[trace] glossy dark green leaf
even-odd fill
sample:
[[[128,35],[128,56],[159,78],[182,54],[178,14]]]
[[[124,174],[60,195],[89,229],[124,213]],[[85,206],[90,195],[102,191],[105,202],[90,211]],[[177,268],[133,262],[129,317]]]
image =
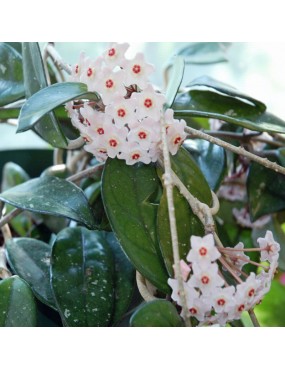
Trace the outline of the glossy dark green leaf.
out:
[[[114,283],[113,279],[114,267],[112,252],[109,245],[104,238],[104,234],[97,231],[90,231],[84,228],[78,227],[63,230],[59,233],[53,246],[51,264],[51,281],[56,303],[62,318],[66,325],[71,326],[109,326],[113,310],[114,302]]]
[[[43,116],[62,104],[75,99],[86,99],[98,101],[100,96],[96,93],[88,92],[86,85],[82,83],[68,82],[64,83],[59,83],[52,85],[40,90],[29,98],[23,106],[20,113],[19,122],[17,132],[23,132],[32,128]]]
[[[172,168],[177,175],[183,182],[195,197],[196,197],[201,201],[210,205],[212,200],[210,189],[203,175],[195,162],[187,151],[182,147],[172,159]],[[194,214],[185,198],[181,195],[176,187],[173,192],[178,238],[180,257],[185,260],[190,248],[190,239],[191,235],[202,236],[204,235],[204,230],[203,226],[199,220]],[[173,276],[173,267],[174,262],[173,257],[172,245],[167,202],[166,193],[164,190],[158,209],[157,224],[159,244],[169,275]]]
[[[247,180],[247,187],[248,191],[249,205],[251,217],[253,221],[264,215],[276,212],[285,209],[285,176],[281,174],[275,172],[260,165],[256,163],[251,163],[250,168]]]
[[[5,43],[0,43],[0,107],[24,97],[25,93],[23,81],[22,60],[21,55],[12,47]]]
[[[13,277],[0,281],[0,327],[32,327],[36,326],[36,307],[32,291],[26,282],[17,276],[13,276]]]
[[[285,133],[285,122],[272,114],[266,111],[262,113],[260,111],[256,106],[236,98],[229,96],[223,95],[214,91],[204,90],[190,90],[188,93],[178,94],[176,99],[172,107],[175,111],[175,118],[188,120],[194,117],[201,117],[214,118],[240,126],[255,131],[276,132]]]
[[[201,236],[204,235],[204,229],[198,218],[193,213],[188,203],[176,188],[174,188],[173,195],[177,229],[180,258],[185,260],[190,248],[190,239],[191,235]],[[167,202],[166,193],[164,192],[161,198],[158,209],[157,222],[157,227],[159,243],[160,247],[168,273],[172,277],[174,276],[173,265],[174,263],[172,245]]]
[[[108,159],[105,165],[102,182],[102,190],[103,200],[106,212],[113,230],[121,246],[137,270],[158,288],[165,293],[169,292],[169,288],[167,284],[168,275],[165,269],[162,258],[159,254],[159,247],[157,239],[156,225],[157,207],[152,201],[152,197],[156,196],[160,190],[160,184],[154,166],[140,164],[132,166],[128,166],[123,160],[115,159]]]
[[[0,194],[0,199],[18,208],[24,209],[29,211],[66,217],[82,223],[91,228],[95,228],[92,211],[82,190],[71,182],[56,177],[48,176],[44,176],[46,177],[33,179],[6,191]]]
[[[192,42],[178,51],[178,55],[185,57],[185,62],[188,64],[208,64],[224,62],[228,60],[226,57],[225,52],[230,43],[222,42]]]
[[[1,187],[2,191],[9,189],[26,181],[30,178],[24,169],[17,164],[13,162],[7,162],[4,166],[2,172],[2,185]],[[20,236],[26,236],[31,229],[33,224],[31,217],[27,214],[22,213],[15,217],[10,221],[10,225],[15,232]],[[15,208],[8,204],[7,204],[5,208],[5,214],[7,214]]]
[[[167,88],[165,96],[166,98],[166,108],[171,107],[174,101],[180,86],[181,85],[184,73],[184,65],[185,67],[184,59],[183,57],[177,56],[174,61],[172,68],[171,78]]]
[[[22,46],[24,82],[25,84],[26,97],[29,98],[41,89],[47,87],[47,82],[40,50],[38,43],[34,42],[24,42]],[[35,132],[41,136],[45,140],[53,146],[63,148],[67,147],[67,141],[63,133],[54,113],[51,112],[41,117],[34,127]]]
[[[123,316],[127,311],[130,305],[132,298],[134,290],[135,278],[135,270],[123,251],[114,234],[112,233],[106,233],[106,238],[112,250],[114,258],[115,264],[115,273],[114,277],[115,295],[114,311],[112,319],[112,324],[114,325],[121,320]]]
[[[192,91],[198,89],[204,88],[206,87],[214,90],[218,93],[226,95],[231,97],[236,98],[247,104],[251,104],[255,106],[260,112],[264,112],[266,109],[266,105],[258,100],[250,96],[239,91],[235,88],[229,85],[212,78],[208,76],[203,76],[198,78],[193,81],[188,85]]]
[[[54,300],[50,285],[50,265],[51,247],[50,245],[38,240],[30,238],[14,238],[7,241],[6,245],[8,261],[13,271],[29,284],[37,298],[44,303],[55,309]]]
[[[194,140],[186,140],[183,145],[191,154],[193,158],[194,158],[212,190],[216,191],[219,187],[227,169],[226,158],[226,154],[224,149],[219,146],[200,139],[196,139]]]
[[[85,194],[90,204],[92,205],[96,200],[99,196],[101,192],[101,181],[98,181],[88,186],[84,191]]]
[[[22,43],[20,42],[5,42],[5,44],[6,44],[13,48],[21,55],[22,53]]]
[[[173,304],[168,301],[162,300],[155,300],[144,304],[135,312],[131,318],[130,322],[130,326],[135,327],[180,327],[184,326],[181,318],[178,314],[176,309]]]
[[[37,327],[61,327],[63,326],[61,318],[58,312],[55,310],[44,304],[38,300],[36,301],[37,307]]]
[[[48,176],[53,176],[64,179],[72,175],[72,174],[66,164],[57,164],[59,165],[54,165],[47,168],[42,172],[41,177]]]
[[[212,203],[212,197],[210,188],[203,174],[187,150],[181,147],[175,156],[171,156],[171,163],[172,169],[191,193],[191,194],[197,198],[202,202],[208,204],[210,207]]]
[[[2,172],[2,181],[1,190],[4,191],[29,180],[30,178],[26,171],[20,166],[16,163],[12,162],[7,162],[4,166]]]

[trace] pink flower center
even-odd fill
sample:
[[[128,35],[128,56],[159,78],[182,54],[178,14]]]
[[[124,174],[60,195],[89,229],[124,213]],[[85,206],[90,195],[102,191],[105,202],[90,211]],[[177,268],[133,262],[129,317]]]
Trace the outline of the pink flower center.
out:
[[[109,79],[108,79],[105,84],[107,88],[112,88],[114,84],[113,80]]]
[[[87,76],[90,77],[91,77],[93,73],[92,68],[88,68],[87,72]]]
[[[118,109],[117,113],[119,117],[124,117],[126,115],[126,111],[124,109],[120,108],[121,109]]]
[[[175,138],[174,143],[176,145],[180,143],[181,141],[181,137],[179,136]]]
[[[140,158],[140,154],[136,153],[132,155],[132,159],[134,160],[138,160]]]
[[[222,297],[221,299],[218,299],[217,304],[220,306],[224,306],[226,302],[225,301]]]
[[[189,312],[193,315],[197,314],[197,309],[193,307],[189,309]]]
[[[135,74],[137,74],[141,72],[141,66],[136,64],[137,65],[134,65],[132,69]]]
[[[202,256],[205,256],[207,253],[207,249],[205,247],[201,247],[199,250],[199,254]]]
[[[142,131],[138,133],[139,138],[142,139],[146,139],[147,135],[145,132]]]
[[[151,99],[147,98],[146,100],[145,98],[144,105],[146,108],[150,108],[153,104]]]
[[[110,57],[114,56],[116,52],[114,48],[110,48],[112,49],[109,49],[108,54]]]
[[[255,294],[255,289],[253,288],[248,292],[248,296],[251,297]]]
[[[245,309],[245,305],[243,304],[242,304],[238,307],[238,311],[241,312]]]
[[[104,133],[104,129],[102,128],[98,128],[97,131],[99,135],[105,134]]]
[[[115,139],[111,139],[110,141],[109,139],[109,143],[111,147],[116,147],[118,144],[116,140]]]
[[[208,276],[203,276],[201,279],[202,284],[207,285],[208,284],[210,280]]]

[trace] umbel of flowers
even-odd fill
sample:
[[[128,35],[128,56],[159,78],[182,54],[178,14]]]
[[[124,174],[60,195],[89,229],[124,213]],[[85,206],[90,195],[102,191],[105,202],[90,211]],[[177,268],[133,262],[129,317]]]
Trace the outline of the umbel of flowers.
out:
[[[149,82],[148,77],[154,70],[153,66],[145,62],[143,53],[138,53],[131,61],[124,57],[129,44],[112,44],[109,49],[96,59],[91,59],[82,52],[78,63],[72,67],[70,81],[86,83],[89,91],[99,93],[101,98],[100,102],[86,102],[80,105],[73,101],[65,105],[74,126],[79,130],[86,143],[85,150],[93,154],[98,161],[103,161],[110,157],[124,159],[129,166],[139,161],[148,164],[152,162],[156,162],[161,152],[160,119],[165,120],[167,127],[167,138],[169,151],[174,155],[185,138],[184,129],[186,125],[184,120],[177,120],[173,118],[173,110],[168,109],[164,112],[163,107],[166,101],[164,95],[155,91],[154,87]]]
[[[224,248],[215,246],[214,236],[211,233],[202,238],[193,235],[190,240],[191,244],[191,248],[186,258],[189,263],[188,265],[183,259],[180,263],[183,279],[184,290],[186,295],[187,308],[190,316],[194,317],[202,324],[217,324],[223,326],[229,321],[240,319],[243,312],[252,309],[256,304],[260,303],[265,294],[269,291],[274,274],[278,265],[278,261],[280,246],[274,239],[271,231],[267,231],[264,238],[258,238],[259,248],[245,249],[243,243],[239,243],[233,248]],[[167,280],[173,291],[171,297],[180,306],[181,302],[178,280],[176,278]],[[248,263],[252,263],[259,266],[261,271],[257,274],[252,272],[248,275],[243,271],[243,267]],[[252,261],[244,252],[259,251],[262,264],[258,264]],[[233,278],[236,283],[232,284]],[[231,279],[228,278],[230,273]]]

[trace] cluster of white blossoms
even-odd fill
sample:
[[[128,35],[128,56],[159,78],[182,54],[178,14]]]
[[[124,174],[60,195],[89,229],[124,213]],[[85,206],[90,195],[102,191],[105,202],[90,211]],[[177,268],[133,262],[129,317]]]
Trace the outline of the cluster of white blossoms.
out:
[[[131,60],[125,59],[125,53],[130,45],[125,44],[112,44],[109,49],[96,59],[92,59],[81,53],[79,62],[73,66],[70,81],[86,83],[90,92],[97,92],[102,99],[98,102],[86,102],[82,103],[70,102],[66,104],[66,108],[73,124],[80,132],[86,143],[85,150],[93,154],[98,161],[105,161],[107,157],[124,159],[129,166],[139,161],[145,163],[156,162],[161,152],[161,137],[160,133],[161,119],[166,122],[167,139],[169,151],[174,155],[183,141],[186,137],[184,130],[186,124],[184,120],[177,120],[173,118],[174,110],[168,109],[164,112],[163,107],[166,101],[165,96],[161,93],[156,92],[154,88],[149,82],[148,77],[154,70],[153,66],[145,62],[144,55],[140,52]]]
[[[239,243],[233,248],[219,248],[215,246],[213,235],[209,234],[204,237],[190,236],[191,248],[186,258],[189,264],[182,260],[180,264],[189,315],[194,317],[203,325],[207,324],[211,325],[216,324],[223,326],[229,321],[240,319],[243,311],[247,311],[253,308],[256,304],[260,303],[264,295],[269,291],[271,283],[278,265],[278,261],[280,246],[274,239],[271,231],[267,231],[264,238],[258,238],[259,248],[245,249],[243,243]],[[178,280],[169,278],[168,283],[171,287],[173,291],[171,297],[177,304],[181,306],[181,296],[179,288]],[[259,266],[261,272],[257,274],[252,272],[248,275],[242,269],[248,262]],[[254,251],[259,251],[262,265],[252,261],[244,252],[251,252]],[[232,283],[232,278],[237,282],[234,286]]]

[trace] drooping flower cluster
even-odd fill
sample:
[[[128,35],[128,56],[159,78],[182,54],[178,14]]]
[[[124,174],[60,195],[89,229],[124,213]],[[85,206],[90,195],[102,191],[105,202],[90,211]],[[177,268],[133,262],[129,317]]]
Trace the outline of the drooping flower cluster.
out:
[[[254,250],[260,250],[260,262],[268,262],[265,264],[260,264],[261,272],[257,274],[251,272],[248,276],[242,269],[248,263],[255,263],[244,253],[252,249],[244,249],[244,245],[240,242],[233,248],[219,248],[215,246],[213,235],[209,234],[202,238],[193,235],[190,240],[191,244],[191,248],[186,258],[189,264],[182,260],[180,264],[183,280],[184,289],[186,296],[187,307],[190,315],[200,321],[200,325],[207,324],[217,324],[223,326],[229,321],[240,319],[242,312],[251,309],[262,300],[263,296],[269,291],[271,283],[278,265],[278,261],[280,246],[274,239],[271,231],[267,231],[265,237],[257,240],[260,248],[254,248]],[[173,291],[171,297],[177,304],[181,306],[181,297],[178,285],[178,280],[169,278],[168,283]],[[236,281],[236,285],[231,285],[232,277]],[[231,273],[231,279],[228,278]]]
[[[165,96],[161,93],[156,92],[148,79],[154,68],[151,64],[146,63],[143,54],[139,52],[131,61],[124,57],[129,44],[112,44],[109,49],[96,59],[91,59],[82,52],[78,63],[72,67],[72,74],[69,81],[86,83],[89,91],[98,93],[102,99],[97,102],[85,102],[81,103],[72,102],[66,103],[66,108],[73,124],[80,132],[86,143],[85,150],[91,153],[100,161],[105,161],[107,157],[124,159],[129,166],[139,161],[145,163],[156,162],[161,151],[160,120],[165,120],[167,129],[167,138],[169,151],[174,155],[185,138],[184,129],[186,125],[184,120],[176,120],[173,116],[173,110],[167,109],[164,113]]]

